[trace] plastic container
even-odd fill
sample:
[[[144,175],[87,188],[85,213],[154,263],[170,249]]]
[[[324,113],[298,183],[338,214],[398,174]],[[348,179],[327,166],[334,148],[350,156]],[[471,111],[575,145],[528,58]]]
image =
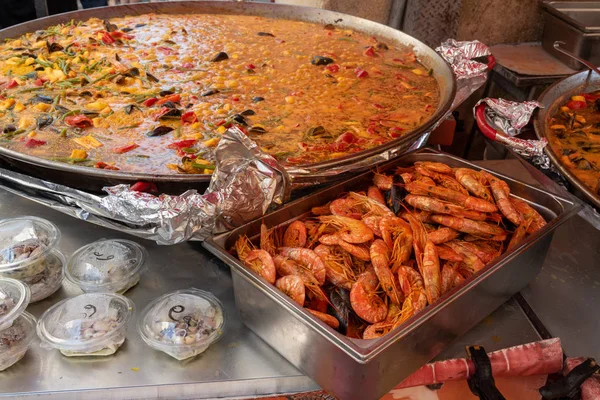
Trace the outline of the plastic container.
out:
[[[50,308],[41,316],[37,324],[37,334],[47,347],[56,348],[63,354],[67,356],[107,356],[115,353],[125,340],[127,325],[134,313],[134,303],[122,295],[107,293],[88,293],[61,301]]]
[[[31,290],[31,303],[37,302],[47,298],[56,292],[61,287],[64,276],[64,266],[66,263],[66,258],[59,250],[52,250],[46,257],[45,262],[44,260],[45,268],[39,274],[29,277],[23,279],[23,282],[27,284]]]
[[[43,272],[47,268],[46,259],[50,252],[58,245],[61,235],[57,227],[49,221],[37,217],[28,216],[16,218],[0,220],[0,276],[21,280],[31,278]]]
[[[222,304],[215,296],[208,292],[194,288],[172,292],[164,295],[149,304],[144,310],[138,324],[138,330],[143,340],[152,348],[164,352],[178,360],[184,360],[196,356],[204,351],[222,336],[226,319]]]
[[[6,278],[0,278],[0,331],[10,328],[15,320],[20,316],[29,304],[31,295],[29,287],[23,283],[17,280]]]
[[[120,239],[103,240],[105,239],[84,246],[75,252],[69,260],[65,273],[67,280],[80,287],[83,291],[88,293],[99,292],[123,293],[138,283],[141,275],[145,272],[146,250],[136,242]]]
[[[35,334],[36,321],[35,317],[27,312],[22,312],[20,316],[13,321],[12,326],[6,329],[0,331],[0,371],[3,371],[19,361],[24,356],[36,335]]]

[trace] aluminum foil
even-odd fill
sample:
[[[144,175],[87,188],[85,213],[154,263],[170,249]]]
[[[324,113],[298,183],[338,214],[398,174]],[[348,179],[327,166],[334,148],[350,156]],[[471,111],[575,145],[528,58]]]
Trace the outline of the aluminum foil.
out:
[[[545,154],[544,149],[547,144],[547,140],[526,140],[515,137],[529,121],[534,110],[542,105],[535,101],[527,101],[522,103],[509,101],[502,99],[485,98],[478,101],[474,109],[474,114],[477,106],[484,103],[488,106],[485,110],[487,122],[497,130],[496,141],[511,149],[518,154],[532,161],[533,164],[538,166],[543,169],[549,169],[552,165],[547,155]]]
[[[488,46],[476,40],[472,41],[457,41],[453,39],[448,39],[435,49],[451,66],[458,80],[473,78],[478,76],[487,75],[488,65],[475,60],[477,58],[491,55]]]
[[[129,190],[129,185],[120,185],[104,188],[108,195],[102,197],[10,171],[0,169],[0,177],[6,189],[84,220],[155,241],[160,244],[174,244],[192,239],[201,240],[213,234],[225,231],[261,216],[272,206],[281,204],[289,198],[290,179],[287,173],[272,157],[261,152],[253,142],[240,130],[232,128],[224,134],[215,152],[216,170],[206,194],[200,194],[195,190],[189,190],[179,196],[167,195],[155,195]]]

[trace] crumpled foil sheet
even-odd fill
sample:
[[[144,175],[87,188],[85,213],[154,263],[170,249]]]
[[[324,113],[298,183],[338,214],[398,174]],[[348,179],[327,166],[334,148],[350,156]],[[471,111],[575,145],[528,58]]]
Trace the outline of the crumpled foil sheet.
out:
[[[485,110],[487,120],[489,124],[497,129],[496,141],[511,149],[518,154],[530,160],[533,164],[538,166],[543,169],[548,169],[552,167],[549,157],[545,154],[544,149],[547,144],[547,140],[526,140],[515,137],[529,121],[534,110],[542,105],[536,101],[516,102],[508,101],[503,99],[485,98],[478,101],[475,106],[474,111],[480,104],[484,103],[488,106]]]
[[[453,39],[448,39],[435,49],[451,66],[458,80],[472,78],[487,74],[488,66],[474,59],[491,55],[488,46],[476,40],[472,41],[457,41]]]
[[[254,142],[237,129],[230,129],[223,136],[216,150],[216,168],[209,188],[204,195],[190,190],[178,196],[166,195],[154,196],[150,194],[129,191],[129,185],[121,185],[105,188],[108,195],[104,197],[92,194],[0,168],[0,187],[16,194],[78,218],[112,229],[155,241],[160,244],[173,244],[188,240],[202,240],[213,234],[224,232],[263,215],[269,209],[285,202],[289,198],[291,189],[332,182],[369,169],[378,164],[389,160],[399,155],[425,146],[431,132],[457,107],[485,83],[487,66],[476,68],[477,61],[467,62],[472,70],[479,69],[479,73],[459,76],[456,95],[449,112],[427,131],[420,136],[404,140],[374,156],[351,163],[330,168],[317,167],[284,169],[270,156],[263,153]],[[465,58],[489,54],[487,47],[479,42],[458,42],[450,40],[440,47],[452,42],[462,50],[450,62],[465,63]],[[455,73],[465,67],[454,67]]]
[[[195,190],[189,190],[180,195],[154,195],[129,190],[129,184],[103,188],[109,195],[102,197],[10,171],[0,169],[0,179],[8,184],[2,185],[5,189],[79,218],[113,229],[119,230],[163,244],[174,244],[192,239],[202,240],[216,233],[220,233],[263,215],[270,207],[284,203],[290,197],[290,176],[272,157],[261,152],[257,145],[238,129],[232,128],[225,133],[215,151],[216,167],[214,176],[206,193],[201,195]]]

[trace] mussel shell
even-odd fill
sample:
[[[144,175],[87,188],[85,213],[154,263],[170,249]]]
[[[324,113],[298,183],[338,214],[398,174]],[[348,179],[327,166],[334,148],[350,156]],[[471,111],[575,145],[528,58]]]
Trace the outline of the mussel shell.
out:
[[[166,134],[174,130],[173,128],[167,126],[161,125],[151,131],[147,133],[146,132],[146,136],[151,137],[161,136]]]
[[[43,103],[48,104],[52,104],[54,100],[53,98],[48,96],[37,94],[35,96],[30,99],[30,103],[33,104]]]
[[[350,292],[346,289],[335,286],[332,286],[325,289],[328,296],[333,307],[329,306],[329,313],[337,318],[340,323],[339,331],[343,334],[347,333],[350,326],[357,323],[360,320],[353,310],[350,301]]]
[[[226,52],[219,52],[209,61],[214,62],[218,62],[226,60],[229,58]]]
[[[334,63],[334,61],[332,58],[321,56],[314,56],[311,62],[312,64],[317,66],[326,65]]]
[[[396,215],[403,209],[403,200],[407,193],[404,187],[405,183],[400,175],[394,174],[393,177],[393,181],[391,189],[385,192],[385,196],[386,204]]]

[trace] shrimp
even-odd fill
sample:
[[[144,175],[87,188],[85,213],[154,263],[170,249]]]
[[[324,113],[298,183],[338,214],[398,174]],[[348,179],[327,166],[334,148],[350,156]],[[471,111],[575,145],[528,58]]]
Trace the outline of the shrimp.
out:
[[[328,314],[318,311],[307,308],[305,308],[306,310],[323,322],[332,328],[337,330],[339,327],[339,322],[337,318]]]
[[[305,247],[307,240],[307,229],[304,223],[300,220],[296,220],[289,225],[285,231],[283,238],[283,245],[286,247]]]
[[[352,264],[351,260],[345,260],[343,255],[337,255],[332,247],[326,245],[320,244],[313,251],[323,260],[325,267],[327,280],[336,286],[350,290],[352,286],[352,282],[355,278],[352,270],[349,266]]]
[[[517,212],[513,205],[510,201],[505,188],[506,182],[505,182],[482,170],[481,175],[488,181],[497,205],[501,213],[511,222],[516,226],[520,226],[523,221],[521,214]]]
[[[367,197],[368,197],[380,203],[385,205],[386,204],[385,199],[382,193],[378,187],[374,186],[369,186],[368,190],[367,191]]]
[[[455,241],[447,242],[445,245],[451,248],[458,253],[464,257],[464,259],[459,268],[462,274],[469,276],[484,268],[486,266],[483,262],[475,253],[471,251],[460,241]]]
[[[451,190],[468,196],[468,191],[453,177],[447,175],[439,174],[436,183],[440,186],[446,189]]]
[[[263,222],[260,229],[260,249],[267,251],[270,255],[274,255],[276,252],[276,247],[273,240],[272,233],[267,227]]]
[[[388,308],[388,313],[385,320],[381,322],[370,325],[364,330],[362,339],[375,339],[385,335],[398,326],[401,316],[402,312],[400,306],[393,303],[391,303]]]
[[[288,275],[278,279],[275,283],[275,286],[284,293],[301,306],[304,306],[305,298],[306,295],[305,290],[305,286],[303,280],[299,276],[293,275]]]
[[[441,174],[452,174],[452,168],[449,166],[443,163],[437,162],[428,162],[424,161],[426,162],[415,162],[414,165],[417,166],[424,168],[429,171],[435,172]]]
[[[401,287],[406,297],[402,307],[400,323],[405,321],[423,309],[427,306],[427,297],[425,292],[423,279],[419,272],[408,266],[401,266],[398,271],[398,279]]]
[[[436,230],[428,233],[428,237],[434,244],[438,245],[449,241],[457,238],[459,234],[456,230],[446,227],[441,227]]]
[[[465,187],[468,191],[481,198],[488,201],[488,202],[492,202],[493,200],[492,196],[488,189],[480,182],[480,178],[479,174],[475,171],[467,168],[458,168],[453,172],[455,172],[455,176],[459,183]]]
[[[399,304],[403,301],[403,297],[401,293],[398,289],[396,278],[389,267],[390,261],[390,248],[381,239],[377,239],[370,245],[370,253],[372,265],[381,286],[392,302],[392,303]]]
[[[330,227],[326,224],[314,223],[309,224],[308,220],[305,224],[307,227],[307,241],[306,248],[312,248],[319,240],[322,235],[327,233],[327,232]]]
[[[282,247],[278,249],[279,254],[295,261],[311,271],[314,275],[318,282],[319,286],[321,286],[325,283],[326,271],[324,264],[320,257],[312,250],[303,248],[286,247]]]
[[[367,217],[363,217],[361,221],[370,228],[373,232],[375,236],[382,237],[382,233],[380,229],[380,222],[383,217],[377,216],[365,216]]]
[[[286,276],[293,275],[301,278],[306,288],[319,299],[327,303],[329,302],[328,298],[321,288],[317,279],[311,270],[301,265],[297,262],[277,254],[273,258],[277,273],[282,276]]]
[[[331,202],[328,203],[322,206],[314,207],[311,210],[311,212],[315,215],[319,216],[322,215],[332,215],[330,207]]]
[[[376,275],[373,269],[369,269],[358,277],[357,281],[354,283],[350,292],[350,300],[352,308],[357,315],[365,321],[372,324],[380,322],[386,318],[388,311],[388,307],[382,299],[377,295],[376,290],[379,283]]]
[[[426,211],[419,210],[415,210],[412,212],[410,212],[417,220],[423,223],[427,223],[431,221],[430,219],[431,213]],[[404,211],[399,214],[399,216],[404,219],[408,221],[408,218],[406,217],[407,213],[410,213],[408,211]]]
[[[363,213],[356,209],[357,202],[351,199],[347,198],[338,198],[340,199],[333,200],[330,204],[330,208],[331,212],[334,216],[338,216],[350,218],[355,219],[359,219],[362,217]]]
[[[403,264],[409,259],[412,252],[413,240],[412,230],[409,224],[399,217],[383,217],[380,222],[380,228],[384,241],[392,250],[391,258],[392,264],[392,272],[395,273],[398,267]]]
[[[436,247],[432,242],[428,240],[424,248],[423,259],[421,263],[420,270],[424,282],[427,299],[430,305],[438,299],[441,294],[440,263]]]
[[[530,219],[532,220],[526,233],[532,234],[546,225],[545,219],[533,208],[529,204],[522,200],[517,198],[511,197],[509,199],[512,204],[517,211],[522,215],[523,219]]]
[[[436,246],[436,248],[440,259],[449,261],[460,262],[464,261],[464,257],[455,251],[451,248],[443,244]]]
[[[248,252],[244,260],[242,260],[244,264],[266,280],[266,281],[274,285],[276,278],[276,270],[273,259],[269,253],[265,250],[255,249]]]
[[[374,174],[373,181],[374,185],[381,190],[386,190],[386,191],[391,189],[393,184],[393,178],[394,177],[375,172]]]
[[[349,243],[358,244],[371,241],[374,237],[373,231],[361,221],[346,217],[333,215],[335,216],[323,216],[319,217],[320,221],[331,225],[339,229],[338,234],[341,239]]]
[[[322,244],[329,245],[337,245],[350,254],[359,259],[363,261],[370,261],[370,256],[368,248],[357,245],[352,244],[345,241],[340,238],[339,234],[323,235],[319,240]]]
[[[476,242],[468,242],[464,241],[456,242],[479,257],[484,264],[491,262],[496,256],[500,255],[499,249],[494,247],[487,244],[487,241],[482,241],[480,240]]]
[[[372,199],[367,196],[354,192],[350,192],[349,197],[359,202],[367,211],[369,215],[384,216],[394,216],[395,214],[384,204],[382,204]]]
[[[453,288],[461,284],[465,279],[458,273],[456,263],[448,262],[444,264],[441,273],[442,294],[444,294]]]
[[[505,235],[506,231],[499,227],[482,221],[476,221],[465,218],[446,215],[432,215],[431,218],[434,222],[454,229],[460,232],[469,233],[475,235],[491,235],[489,236]]]
[[[417,181],[405,185],[406,190],[412,194],[419,195],[428,195],[439,199],[444,200],[460,205],[466,209],[488,213],[496,212],[497,208],[494,204],[479,198],[474,197],[452,190],[443,187],[427,185]]]
[[[477,211],[467,210],[454,204],[426,196],[421,196],[410,194],[405,197],[405,201],[413,207],[426,211],[434,212],[440,214],[448,214],[459,217],[463,217],[475,220],[484,221],[486,218],[486,214]]]
[[[526,236],[529,229],[529,227],[533,220],[532,218],[525,220],[522,224],[518,226],[514,232],[508,245],[507,250],[508,250],[514,247],[520,243]]]
[[[246,259],[248,255],[255,247],[250,241],[247,236],[244,235],[239,237],[235,244],[236,254],[237,252],[238,257],[242,262]]]

